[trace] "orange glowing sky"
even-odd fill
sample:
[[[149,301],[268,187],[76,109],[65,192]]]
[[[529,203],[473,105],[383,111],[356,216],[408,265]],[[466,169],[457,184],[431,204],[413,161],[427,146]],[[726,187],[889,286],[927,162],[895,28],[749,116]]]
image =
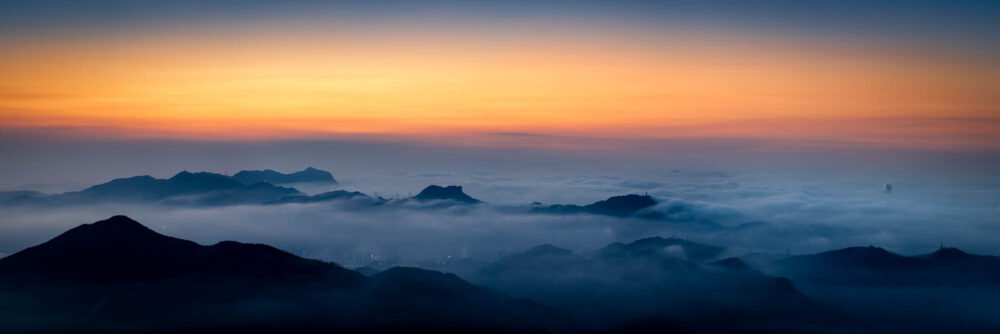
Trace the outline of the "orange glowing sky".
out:
[[[516,133],[625,138],[717,137],[796,138],[952,147],[997,148],[1000,67],[994,61],[936,50],[919,50],[847,40],[817,40],[802,36],[775,36],[742,31],[651,31],[628,26],[562,25],[529,26],[499,32],[484,24],[408,25],[401,23],[378,29],[342,29],[346,24],[276,21],[247,26],[199,26],[123,31],[108,35],[64,34],[42,39],[12,37],[0,41],[0,129],[51,128],[112,129],[122,136],[202,138],[320,138],[346,135],[463,136],[485,133]]]

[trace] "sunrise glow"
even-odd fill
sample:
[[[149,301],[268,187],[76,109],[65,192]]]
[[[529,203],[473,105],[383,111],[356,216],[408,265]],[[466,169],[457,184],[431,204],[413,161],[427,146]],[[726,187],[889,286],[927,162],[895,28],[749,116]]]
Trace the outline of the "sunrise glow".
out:
[[[714,137],[768,137],[863,141],[882,144],[916,144],[940,147],[993,147],[980,137],[996,131],[1000,68],[944,50],[924,50],[851,41],[825,41],[793,36],[771,36],[750,32],[735,37],[715,31],[685,31],[624,25],[538,24],[514,31],[495,31],[487,24],[459,23],[458,28],[418,22],[386,24],[368,30],[311,20],[269,22],[252,26],[243,21],[227,26],[204,25],[119,32],[64,34],[42,40],[6,39],[0,48],[0,127],[11,129],[62,128],[109,133],[120,136],[199,138],[317,138],[359,134],[425,137],[517,132],[537,134],[629,138]],[[917,126],[896,127],[902,122]]]

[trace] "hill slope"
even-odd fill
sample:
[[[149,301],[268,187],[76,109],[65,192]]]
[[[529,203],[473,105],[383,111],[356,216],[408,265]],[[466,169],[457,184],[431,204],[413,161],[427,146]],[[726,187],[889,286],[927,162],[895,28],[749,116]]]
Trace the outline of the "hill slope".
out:
[[[470,284],[454,276],[424,270],[397,268],[367,277],[332,263],[305,259],[269,246],[226,241],[209,246],[161,235],[124,216],[116,216],[106,220],[74,228],[47,242],[0,259],[0,329],[12,331],[190,331],[212,330],[271,331],[456,331],[539,332],[572,327],[572,320],[558,311],[530,301],[516,300],[494,291]]]

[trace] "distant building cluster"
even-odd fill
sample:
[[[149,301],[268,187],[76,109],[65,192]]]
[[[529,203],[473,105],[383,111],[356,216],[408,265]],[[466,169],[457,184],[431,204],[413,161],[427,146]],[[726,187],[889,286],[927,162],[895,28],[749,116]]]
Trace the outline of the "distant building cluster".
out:
[[[891,194],[893,192],[893,188],[891,184],[884,184],[883,191],[883,192],[887,194]]]

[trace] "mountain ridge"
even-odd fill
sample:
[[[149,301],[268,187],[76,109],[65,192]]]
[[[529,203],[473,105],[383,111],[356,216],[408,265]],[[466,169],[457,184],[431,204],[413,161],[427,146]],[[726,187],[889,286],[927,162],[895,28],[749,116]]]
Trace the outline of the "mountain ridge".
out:
[[[545,206],[538,203],[532,206],[531,211],[537,213],[560,214],[573,214],[584,213],[620,217],[625,217],[636,216],[642,218],[655,218],[655,213],[640,214],[643,210],[656,205],[657,203],[651,196],[647,195],[627,194],[629,195],[614,196],[582,206],[571,204],[556,204]]]
[[[274,184],[307,183],[316,183],[339,184],[330,172],[314,168],[310,166],[303,170],[291,173],[282,173],[271,169],[259,170],[242,170],[232,176],[233,179],[246,184],[250,184],[262,182],[268,182]]]
[[[814,254],[793,256],[775,261],[767,268],[770,272],[791,278],[797,281],[828,285],[906,286],[921,285],[988,285],[1000,287],[1000,257],[994,256],[969,254],[956,248],[943,248],[927,254],[911,256],[906,256],[894,253],[879,247],[869,246],[865,247],[851,247]],[[963,273],[958,276],[951,273]]]
[[[79,191],[48,195],[43,195],[27,198],[22,197],[5,203],[9,205],[81,205],[108,202],[131,204],[138,203],[149,203],[167,205],[213,206],[243,204],[258,204],[279,199],[286,196],[303,194],[294,188],[283,187],[264,182],[249,184],[244,184],[228,176],[214,173],[182,171],[166,179],[157,179],[149,175],[145,175],[114,179],[108,182],[92,186]]]
[[[321,331],[421,332],[426,331],[467,332],[488,329],[495,332],[543,332],[553,329],[567,331],[575,325],[571,317],[544,305],[517,300],[498,292],[471,284],[453,275],[412,268],[394,268],[368,277],[333,263],[303,258],[267,245],[224,241],[208,246],[160,234],[125,216],[114,216],[108,219],[75,227],[45,242],[0,259],[0,331],[149,331],[166,332],[219,331]]]
[[[598,250],[589,257],[578,255],[569,250],[545,244],[504,257],[469,275],[473,282],[568,310],[590,326],[612,326],[652,316],[703,317],[709,314],[728,314],[737,310],[750,318],[765,319],[776,319],[776,325],[794,317],[798,321],[825,321],[826,317],[837,313],[812,300],[797,289],[791,281],[778,277],[772,277],[746,267],[741,261],[729,259],[719,262],[701,264],[658,251],[659,246],[678,246],[684,240],[650,237],[627,243],[616,242],[606,246],[603,250],[614,250],[612,255]],[[688,324],[700,329],[695,331],[715,331],[726,316],[716,319],[709,317],[696,324]],[[708,249],[721,249],[721,247],[697,244]]]

